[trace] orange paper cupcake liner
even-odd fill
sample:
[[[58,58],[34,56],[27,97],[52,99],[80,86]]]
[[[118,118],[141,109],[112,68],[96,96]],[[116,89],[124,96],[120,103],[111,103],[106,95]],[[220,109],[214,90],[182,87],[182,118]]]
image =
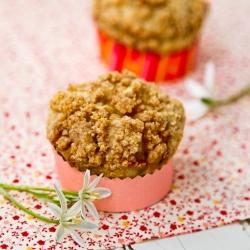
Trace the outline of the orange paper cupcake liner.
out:
[[[150,52],[142,52],[136,49],[130,48],[115,41],[110,38],[104,33],[98,29],[98,33],[100,48],[101,55],[105,63],[110,70],[120,72],[124,69],[130,70],[139,76],[147,81],[155,81],[155,82],[172,80],[177,79],[184,76],[192,70],[195,62],[196,53],[198,45],[198,42],[196,42],[191,46],[183,50],[163,55],[158,54]]]
[[[102,178],[98,185],[100,187],[104,187],[110,189],[112,193],[110,197],[95,202],[96,207],[99,211],[116,212],[123,212],[137,210],[153,205],[165,197],[171,189],[173,178],[173,162],[171,159],[167,164],[163,166],[161,170],[157,170],[152,174],[148,174],[143,177],[138,176],[134,179],[126,178],[122,180],[118,178],[113,179],[105,178],[107,177]],[[63,189],[77,192],[82,190],[84,173],[77,170],[78,169],[73,168],[66,162],[55,152],[56,167],[57,169],[58,177]],[[91,176],[91,180],[92,180],[98,176]]]

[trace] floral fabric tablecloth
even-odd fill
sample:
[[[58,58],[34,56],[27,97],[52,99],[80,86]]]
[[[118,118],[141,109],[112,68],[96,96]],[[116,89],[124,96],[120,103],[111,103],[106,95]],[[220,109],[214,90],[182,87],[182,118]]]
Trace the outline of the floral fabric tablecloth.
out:
[[[80,83],[95,79],[99,75],[107,70],[100,60],[94,24],[91,15],[91,2],[89,1],[8,0],[0,2],[0,178],[2,183],[38,186],[53,187],[53,183],[58,182],[54,159],[50,145],[46,138],[46,124],[48,103],[52,95],[60,89],[65,88],[71,83]],[[162,238],[221,226],[250,217],[250,95],[235,103],[215,110],[196,122],[187,121],[184,137],[174,158],[175,172],[173,188],[169,195],[159,203],[144,210],[125,213],[100,213],[100,229],[93,233],[79,233],[88,245],[88,249],[113,248],[157,238]],[[195,71],[189,76],[201,82],[206,62],[213,61],[216,67],[216,73],[214,95],[219,99],[225,98],[236,92],[250,81],[250,21],[250,2],[246,0],[211,0],[209,13],[202,32],[200,48]],[[55,241],[56,225],[45,223],[27,215],[15,207],[0,194],[0,249],[80,249],[69,235],[61,244]],[[11,195],[24,205],[38,213],[49,217],[53,216],[46,204],[24,193],[10,191]],[[163,90],[183,101],[193,99],[186,93],[183,79],[173,84],[160,84]]]

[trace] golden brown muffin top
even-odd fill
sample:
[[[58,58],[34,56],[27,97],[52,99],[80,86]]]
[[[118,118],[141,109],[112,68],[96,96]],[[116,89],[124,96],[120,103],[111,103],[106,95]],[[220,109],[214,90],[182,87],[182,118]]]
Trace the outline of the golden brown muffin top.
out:
[[[109,36],[119,42],[128,46],[142,50],[156,52],[162,54],[178,50],[189,47],[195,40],[198,32],[202,24],[208,6],[205,0],[93,0],[93,14],[99,28]]]
[[[182,137],[185,117],[183,108],[180,102],[171,99],[152,83],[147,83],[130,72],[124,70],[123,73],[112,72],[101,76],[95,81],[87,83],[73,85],[69,86],[67,90],[58,92],[52,99],[50,103],[49,117],[47,124],[47,137],[56,150],[72,167],[76,167],[80,171],[86,171],[88,168],[92,174],[97,174],[104,173],[104,176],[111,178],[117,177],[122,178],[129,177],[133,178],[138,175],[142,176],[148,173],[152,173],[163,165],[173,156]]]

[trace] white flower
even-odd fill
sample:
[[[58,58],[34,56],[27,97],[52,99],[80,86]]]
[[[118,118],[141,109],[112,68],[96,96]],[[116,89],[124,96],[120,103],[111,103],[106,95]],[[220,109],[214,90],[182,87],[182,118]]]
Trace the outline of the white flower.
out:
[[[205,67],[204,78],[204,85],[202,85],[196,81],[192,79],[187,79],[185,83],[186,89],[189,93],[191,95],[197,99],[192,101],[187,102],[183,102],[184,108],[185,108],[186,116],[189,121],[193,121],[198,119],[204,116],[211,108],[211,106],[203,101],[205,99],[213,100],[214,99],[213,92],[214,85],[215,71],[215,67],[213,63],[212,62],[208,62]]]
[[[90,183],[90,172],[88,169],[85,173],[84,180],[83,188],[78,192],[79,201],[75,204],[79,204],[81,208],[81,214],[83,218],[85,218],[86,212],[85,206],[86,207],[92,216],[97,219],[99,218],[98,213],[93,203],[95,201],[97,201],[101,199],[109,197],[111,195],[111,191],[109,189],[105,188],[98,187],[96,188],[97,185],[101,179],[103,174],[100,175]]]
[[[52,203],[48,203],[49,206],[52,211],[57,218],[59,218],[59,225],[56,232],[56,239],[59,243],[60,242],[62,241],[64,237],[70,234],[75,241],[81,246],[85,247],[86,246],[83,240],[77,233],[75,230],[84,231],[92,231],[98,229],[99,226],[95,223],[91,221],[85,220],[83,220],[79,214],[80,212],[80,205],[77,201],[73,206],[67,210],[67,203],[63,193],[62,192],[56,184],[54,186],[57,194],[59,198],[61,207],[58,206]]]

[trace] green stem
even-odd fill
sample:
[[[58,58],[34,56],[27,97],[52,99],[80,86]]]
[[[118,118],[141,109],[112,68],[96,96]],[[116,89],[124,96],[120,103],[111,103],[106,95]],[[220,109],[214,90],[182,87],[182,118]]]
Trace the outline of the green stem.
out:
[[[206,104],[211,107],[219,107],[227,105],[232,103],[240,99],[245,96],[245,95],[250,94],[250,85],[247,86],[237,93],[226,99],[222,100],[214,100],[210,98],[204,98],[200,99]]]
[[[55,190],[53,189],[41,187],[24,186],[12,185],[4,184],[0,183],[0,189],[1,187],[8,190],[24,191],[25,192],[32,193],[32,190],[40,191],[51,192],[55,192]],[[63,190],[62,192],[66,195],[68,195],[76,197],[78,196],[78,194],[77,192],[65,191]]]
[[[215,102],[215,106],[217,107],[227,105],[232,103],[240,99],[246,95],[250,93],[250,85],[249,85],[243,89],[236,94],[224,100],[216,101]]]
[[[2,188],[4,187],[0,187],[0,191],[6,199],[10,200],[12,203],[14,205],[26,213],[39,219],[49,223],[59,224],[59,220],[55,220],[51,219],[48,218],[35,213],[30,210],[22,205],[18,202],[5,191],[6,190]]]

